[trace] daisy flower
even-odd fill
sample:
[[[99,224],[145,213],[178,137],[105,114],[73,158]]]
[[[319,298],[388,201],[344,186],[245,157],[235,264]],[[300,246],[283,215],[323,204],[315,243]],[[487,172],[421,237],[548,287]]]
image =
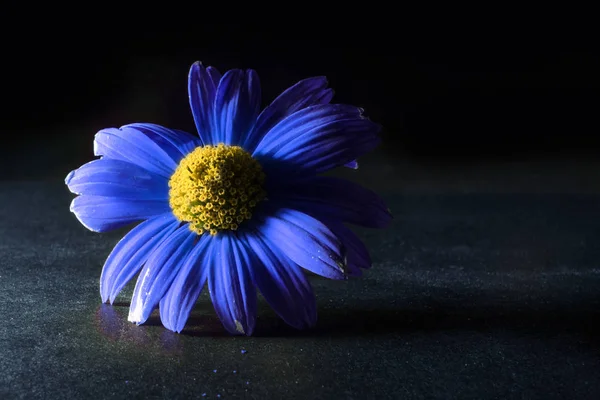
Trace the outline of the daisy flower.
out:
[[[188,85],[190,104],[198,135],[143,122],[101,130],[95,135],[94,154],[100,157],[71,172],[65,180],[69,188],[76,195],[69,208],[81,223],[91,231],[104,232],[142,221],[121,239],[105,262],[100,279],[101,301],[112,303],[126,284],[138,274],[127,320],[142,325],[157,306],[163,326],[180,333],[206,283],[217,315],[229,333],[251,335],[255,326],[258,289],[284,322],[298,329],[314,326],[317,317],[314,294],[303,269],[327,278],[341,279],[362,274],[360,269],[370,267],[369,253],[358,237],[347,227],[346,223],[375,228],[385,227],[391,219],[388,209],[376,194],[351,182],[320,174],[340,166],[356,167],[356,159],[379,144],[379,126],[363,116],[361,108],[339,104],[330,104],[333,94],[324,77],[307,78],[287,89],[261,112],[261,87],[255,70],[231,70],[223,74],[198,62],[191,66]]]

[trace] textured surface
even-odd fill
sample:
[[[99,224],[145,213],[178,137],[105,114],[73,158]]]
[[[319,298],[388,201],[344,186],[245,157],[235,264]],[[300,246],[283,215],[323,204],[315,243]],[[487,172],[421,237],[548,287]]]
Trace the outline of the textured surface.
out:
[[[185,331],[179,335],[164,330],[155,314],[148,325],[138,327],[125,321],[131,285],[113,307],[101,305],[97,286],[102,263],[124,231],[100,235],[86,231],[67,210],[71,196],[61,182],[2,182],[0,192],[0,398],[201,398],[206,392],[206,398],[307,399],[423,398],[432,399],[504,399],[541,398],[596,399],[600,397],[600,330],[594,326],[600,314],[600,197],[595,195],[509,194],[409,194],[393,190],[382,192],[395,215],[394,225],[387,231],[360,231],[373,254],[374,266],[363,278],[340,282],[312,278],[320,309],[317,329],[299,333],[285,327],[262,302],[255,338],[226,336],[204,292]]]

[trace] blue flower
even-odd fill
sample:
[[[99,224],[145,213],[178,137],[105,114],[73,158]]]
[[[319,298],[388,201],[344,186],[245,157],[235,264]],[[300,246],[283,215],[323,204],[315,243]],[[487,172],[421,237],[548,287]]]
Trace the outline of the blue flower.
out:
[[[104,232],[142,221],[123,237],[106,260],[100,280],[101,301],[112,303],[126,284],[139,272],[130,307],[128,320],[142,325],[158,305],[162,322],[170,330],[181,332],[206,282],[217,314],[229,333],[251,335],[255,327],[257,289],[285,322],[298,329],[314,326],[316,319],[316,306],[313,291],[303,269],[331,279],[344,279],[361,274],[361,269],[371,267],[369,254],[362,241],[344,224],[348,223],[375,228],[385,227],[392,219],[388,209],[376,194],[351,182],[320,174],[340,166],[356,167],[356,159],[379,145],[379,126],[363,116],[361,108],[330,103],[333,93],[324,77],[305,79],[286,90],[260,113],[261,94],[258,76],[254,70],[231,70],[223,74],[198,62],[192,65],[189,75],[189,98],[198,136],[152,124],[140,123],[100,130],[95,137],[94,154],[101,157],[71,172],[65,179],[69,189],[79,196],[73,199],[70,209],[85,227],[95,232]]]

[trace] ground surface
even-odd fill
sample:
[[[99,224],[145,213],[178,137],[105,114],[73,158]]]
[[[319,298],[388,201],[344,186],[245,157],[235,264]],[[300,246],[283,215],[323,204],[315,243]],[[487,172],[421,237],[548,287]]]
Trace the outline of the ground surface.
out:
[[[202,398],[295,399],[600,399],[600,329],[595,327],[600,314],[600,197],[574,181],[557,175],[563,186],[552,193],[552,179],[531,173],[530,185],[521,173],[504,186],[480,172],[464,175],[469,182],[425,180],[422,170],[410,186],[410,170],[396,171],[383,168],[372,179],[396,216],[392,227],[386,231],[359,231],[372,252],[374,266],[363,278],[340,282],[312,278],[319,305],[319,327],[302,334],[286,328],[262,302],[255,338],[226,336],[204,292],[185,331],[178,335],[165,330],[155,316],[143,327],[126,322],[131,286],[113,307],[99,304],[98,281],[103,261],[124,231],[102,234],[87,232],[67,210],[71,197],[61,181],[3,182],[0,191],[0,399],[123,398]],[[393,176],[409,184],[393,186]]]

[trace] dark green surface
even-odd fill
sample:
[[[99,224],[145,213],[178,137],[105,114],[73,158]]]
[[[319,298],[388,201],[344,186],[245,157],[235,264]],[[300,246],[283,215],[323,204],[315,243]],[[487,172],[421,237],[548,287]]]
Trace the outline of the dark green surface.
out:
[[[0,399],[153,398],[208,398],[291,399],[552,399],[600,399],[600,331],[594,325],[600,315],[600,197],[591,195],[434,195],[383,193],[397,219],[388,231],[360,231],[373,254],[374,266],[363,278],[342,282],[312,278],[319,305],[318,328],[302,333],[286,328],[262,302],[255,338],[226,336],[204,292],[186,330],[180,335],[164,330],[155,314],[148,325],[138,327],[126,321],[131,285],[114,307],[101,305],[97,286],[102,263],[124,231],[101,235],[86,231],[67,210],[71,196],[60,181],[41,183],[3,183],[0,187],[0,294]]]

